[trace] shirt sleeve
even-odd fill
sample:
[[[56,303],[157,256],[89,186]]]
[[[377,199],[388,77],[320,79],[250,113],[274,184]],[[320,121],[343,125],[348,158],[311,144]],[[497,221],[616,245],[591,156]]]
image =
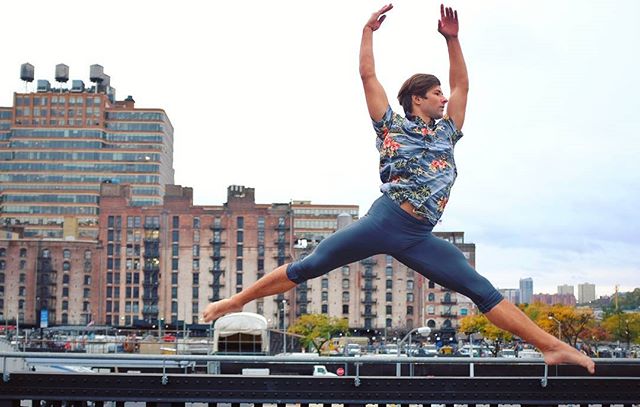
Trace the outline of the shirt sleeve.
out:
[[[459,130],[457,130],[457,129],[454,122],[453,121],[450,117],[446,117],[444,120],[450,128],[452,141],[453,145],[455,145],[464,134]]]
[[[381,120],[378,121],[372,120],[373,127],[375,131],[378,138],[384,139],[388,133],[392,130],[394,123],[397,123],[399,116],[388,106],[386,111]]]

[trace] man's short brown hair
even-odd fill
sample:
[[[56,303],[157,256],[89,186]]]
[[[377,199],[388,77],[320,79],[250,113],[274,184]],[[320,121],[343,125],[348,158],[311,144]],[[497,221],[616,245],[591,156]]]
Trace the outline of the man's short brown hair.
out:
[[[402,106],[406,115],[412,114],[412,95],[425,96],[429,90],[436,86],[440,86],[441,84],[439,80],[436,76],[429,74],[415,74],[405,81],[401,87],[397,97],[399,102]]]

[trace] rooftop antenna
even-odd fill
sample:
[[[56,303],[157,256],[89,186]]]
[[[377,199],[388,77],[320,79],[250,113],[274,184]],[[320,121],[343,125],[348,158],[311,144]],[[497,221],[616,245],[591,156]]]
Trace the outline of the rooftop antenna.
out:
[[[20,77],[25,83],[25,92],[26,94],[28,90],[27,86],[29,82],[33,82],[34,78],[34,73],[35,69],[34,66],[29,63],[25,63],[21,65],[20,73]]]
[[[55,78],[56,82],[60,83],[64,83],[68,82],[69,78],[69,67],[66,65],[61,63],[61,64],[56,65],[55,72]],[[60,93],[62,93],[62,85],[60,85]]]

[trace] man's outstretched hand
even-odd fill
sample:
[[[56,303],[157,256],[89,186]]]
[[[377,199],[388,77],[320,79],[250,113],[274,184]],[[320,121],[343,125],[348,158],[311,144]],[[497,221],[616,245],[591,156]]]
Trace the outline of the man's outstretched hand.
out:
[[[441,4],[441,17],[438,23],[438,31],[447,39],[454,38],[458,36],[459,27],[457,11],[452,9],[450,6],[445,8],[443,4]]]
[[[376,31],[379,28],[386,17],[385,13],[393,8],[393,4],[388,4],[384,6],[379,10],[373,13],[370,18],[367,22],[365,26],[371,28],[372,31]]]

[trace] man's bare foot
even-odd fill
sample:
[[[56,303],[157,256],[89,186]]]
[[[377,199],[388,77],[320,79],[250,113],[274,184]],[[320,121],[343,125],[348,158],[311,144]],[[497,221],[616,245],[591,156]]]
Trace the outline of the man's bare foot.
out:
[[[592,359],[566,343],[558,341],[555,347],[543,352],[545,362],[549,365],[568,364],[573,364],[583,366],[593,375],[595,371],[595,364]]]
[[[241,312],[243,307],[235,302],[231,299],[224,299],[208,304],[203,313],[204,321],[209,322],[214,320],[226,314],[236,312]]]

